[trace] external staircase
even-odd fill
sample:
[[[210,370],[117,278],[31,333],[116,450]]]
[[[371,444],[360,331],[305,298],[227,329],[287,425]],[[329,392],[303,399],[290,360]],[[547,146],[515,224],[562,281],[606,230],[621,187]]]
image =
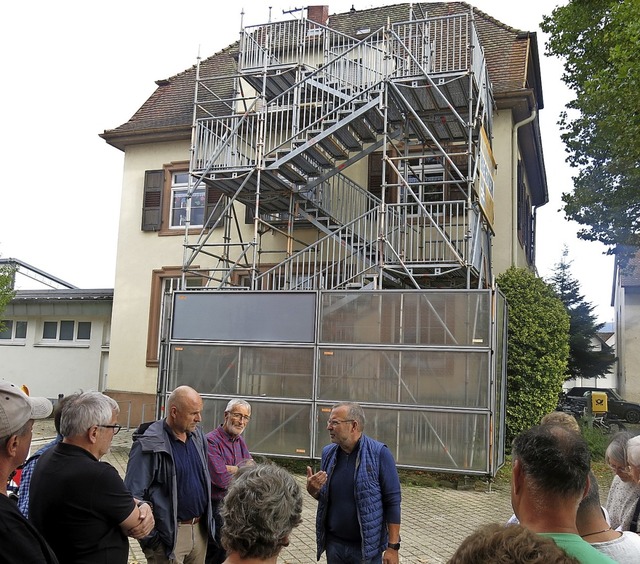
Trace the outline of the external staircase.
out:
[[[489,279],[491,223],[480,198],[481,139],[490,137],[492,101],[482,52],[470,13],[440,18],[411,20],[382,27],[357,39],[305,18],[245,28],[240,39],[233,97],[220,104],[215,77],[198,77],[191,171],[194,180],[191,192],[204,182],[224,192],[215,224],[184,244],[186,270],[195,269],[197,255],[204,252],[217,262],[203,270],[209,287],[231,287],[234,273],[245,273],[251,289],[338,289],[371,286],[382,288],[486,287]],[[379,186],[375,186],[360,173],[375,154],[383,154]],[[252,238],[242,241],[237,202],[245,205],[254,224]],[[268,250],[262,239],[269,233],[277,233],[287,242]],[[209,112],[212,101],[229,110],[225,115]],[[224,237],[214,227],[225,224]]]

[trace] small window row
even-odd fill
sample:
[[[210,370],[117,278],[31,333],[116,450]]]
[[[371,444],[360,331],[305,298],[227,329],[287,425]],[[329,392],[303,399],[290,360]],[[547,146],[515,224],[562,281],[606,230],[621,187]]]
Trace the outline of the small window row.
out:
[[[90,340],[91,336],[91,321],[85,321],[61,320],[59,321],[44,321],[42,325],[42,333],[41,337],[43,341],[59,341],[63,342],[84,341]],[[0,324],[0,341],[21,341],[26,339],[28,322],[23,320],[3,320]]]

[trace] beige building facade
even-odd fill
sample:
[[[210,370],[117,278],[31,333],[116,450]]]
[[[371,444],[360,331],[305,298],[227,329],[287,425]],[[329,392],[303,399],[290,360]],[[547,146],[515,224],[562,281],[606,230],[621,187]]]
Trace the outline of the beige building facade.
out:
[[[253,169],[260,179],[244,199],[233,192],[248,172],[239,165],[228,177],[218,176],[197,155],[208,150],[212,168],[216,168],[215,144],[226,135],[213,129],[233,123],[219,116],[243,116],[242,109],[256,103],[257,83],[251,76],[250,48],[234,44],[178,75],[157,82],[158,88],[128,122],[101,135],[108,144],[125,153],[111,337],[108,390],[118,401],[132,401],[140,410],[154,401],[158,386],[163,341],[167,339],[162,303],[180,286],[212,287],[222,279],[226,288],[244,288],[258,284],[256,275],[288,260],[327,235],[317,216],[310,217],[310,208],[291,198],[288,219],[271,181],[268,159]],[[410,282],[409,288],[493,288],[496,275],[512,266],[535,268],[535,210],[549,200],[537,114],[544,107],[536,35],[500,24],[499,14],[487,15],[460,1],[393,5],[359,12],[329,15],[330,7],[316,6],[302,13],[299,25],[364,41],[367,34],[383,28],[387,19],[399,22],[462,16],[477,33],[484,55],[486,75],[477,82],[477,123],[465,117],[467,130],[445,142],[426,135],[419,143],[408,132],[405,142],[394,118],[381,110],[383,122],[379,130],[352,132],[366,122],[352,122],[340,130],[343,156],[332,156],[345,167],[338,193],[336,176],[325,175],[336,196],[322,196],[336,208],[348,185],[352,193],[351,208],[366,214],[373,207],[367,197],[383,198],[384,217],[390,222],[389,207],[402,206],[408,225],[420,224],[433,242],[435,233],[444,237],[439,246],[452,249],[430,262],[423,244],[416,244],[414,257],[409,238],[377,255],[385,258],[356,280],[344,279],[342,288],[372,285],[381,290],[390,276]],[[310,171],[304,172],[305,161],[290,166],[274,149],[274,157],[283,163],[277,176],[296,186],[309,185]],[[283,114],[327,102],[335,87],[313,83],[316,98],[281,107]],[[220,153],[248,155],[254,160],[261,149],[260,135],[244,153],[240,145],[251,134],[239,124],[236,148],[219,146]],[[199,101],[195,86],[206,87],[205,75],[211,78],[211,84],[228,84],[228,92]],[[194,103],[198,113],[211,114],[209,145],[204,142],[207,127],[193,128]],[[365,54],[349,59],[358,69],[386,38],[367,43]],[[265,119],[265,137],[282,135],[292,118],[286,117],[274,127]],[[311,92],[312,68],[300,65],[295,72],[309,72],[304,92]],[[303,149],[311,154],[313,142],[288,147],[289,155]],[[262,289],[273,289],[278,274],[260,281]],[[427,77],[420,85],[424,89],[445,88]],[[431,116],[451,129],[443,114],[455,108],[445,105],[447,110]],[[470,174],[451,174],[450,167],[462,169],[471,163]],[[348,149],[347,129],[359,147]],[[490,202],[480,185],[481,178],[490,187]],[[263,214],[258,220],[250,202],[256,202]],[[404,199],[405,192],[413,192],[416,202]],[[218,263],[225,263],[224,275],[216,271]],[[468,80],[469,72],[463,72],[455,80]],[[484,173],[478,173],[480,159],[486,164]],[[211,319],[211,323],[229,323],[227,319]],[[241,63],[249,71],[239,77]],[[222,250],[213,247],[214,242],[223,242]],[[431,123],[422,114],[415,119]],[[464,223],[459,235],[450,235]],[[415,104],[406,103],[407,115]],[[280,71],[274,68],[274,85]],[[448,224],[439,222],[448,213]],[[207,277],[195,272],[206,269]],[[194,130],[204,135],[194,139]],[[258,39],[260,31],[250,30]],[[308,278],[318,278],[315,270]]]

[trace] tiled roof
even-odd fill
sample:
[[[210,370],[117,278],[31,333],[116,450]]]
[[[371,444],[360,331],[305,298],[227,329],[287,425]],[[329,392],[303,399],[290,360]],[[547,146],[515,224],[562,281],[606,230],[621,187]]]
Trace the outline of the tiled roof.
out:
[[[640,250],[633,254],[632,254],[624,266],[620,272],[620,285],[624,287],[636,286],[640,286]]]
[[[539,109],[543,105],[537,57],[537,42],[535,34],[521,31],[510,27],[465,2],[425,2],[412,4],[406,3],[332,15],[329,19],[329,26],[339,31],[355,36],[357,30],[367,26],[373,31],[391,22],[404,21],[409,19],[411,8],[414,12],[414,19],[424,14],[428,18],[473,11],[476,27],[485,52],[489,76],[493,86],[494,96],[499,107],[507,97],[533,89]],[[195,66],[165,80],[157,80],[158,88],[151,96],[127,122],[114,129],[106,130],[101,136],[108,142],[119,148],[123,149],[128,139],[134,138],[139,142],[140,136],[151,135],[164,135],[172,139],[189,137],[192,122],[196,71]],[[231,75],[237,71],[235,56],[239,47],[237,42],[201,62],[201,76],[225,76],[217,85],[221,98],[230,97],[232,86]],[[535,58],[532,65],[529,57]]]

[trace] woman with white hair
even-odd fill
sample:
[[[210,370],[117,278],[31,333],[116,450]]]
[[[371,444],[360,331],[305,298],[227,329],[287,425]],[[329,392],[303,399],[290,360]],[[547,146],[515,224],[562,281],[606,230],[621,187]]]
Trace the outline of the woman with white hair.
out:
[[[640,436],[636,436],[629,439],[627,443],[627,460],[632,478],[636,483],[640,483]]]
[[[616,495],[614,491],[614,497],[619,500],[620,504],[625,504],[624,519],[617,528],[620,530],[630,530],[637,533],[640,529],[638,522],[640,518],[640,436],[631,436],[627,441],[625,447],[625,458],[621,460],[615,461],[613,453],[610,457],[605,457],[608,463],[616,473],[616,477],[612,485],[612,491],[617,478],[625,482],[624,492],[621,491]],[[615,466],[617,464],[622,467],[620,472]],[[613,498],[610,490],[609,499]],[[622,495],[626,495],[626,505],[625,499]],[[607,456],[609,453],[609,449],[607,449]],[[615,436],[625,434],[620,433]]]

